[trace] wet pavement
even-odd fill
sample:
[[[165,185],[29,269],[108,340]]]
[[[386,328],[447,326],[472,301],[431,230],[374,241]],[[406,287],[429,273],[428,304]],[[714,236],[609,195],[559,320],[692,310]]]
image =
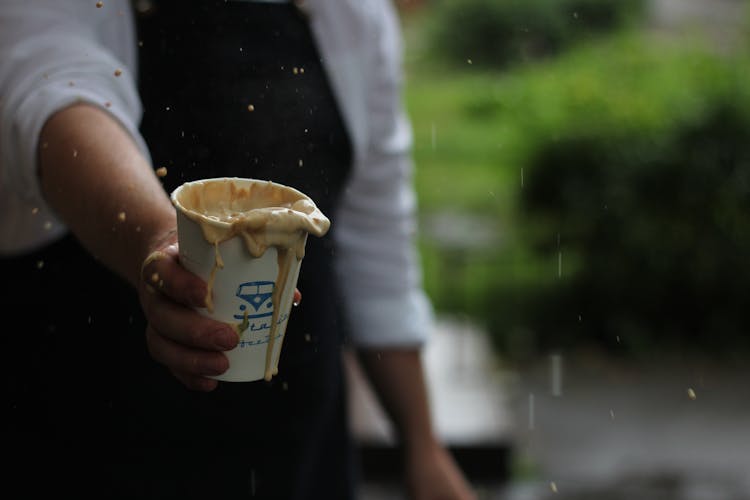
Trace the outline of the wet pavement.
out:
[[[747,28],[748,5],[746,0],[652,0],[650,7],[650,25],[657,30],[664,32],[691,32],[704,35],[719,47],[727,49],[736,48],[743,42],[743,31]]]
[[[750,500],[750,388],[750,363],[729,364],[696,359],[654,359],[649,362],[627,363],[597,356],[561,357],[556,363],[550,360],[518,371],[514,409],[518,424],[514,440],[517,460],[528,476],[486,497],[507,500],[562,498],[567,499]]]
[[[732,364],[695,359],[654,359],[647,362],[626,362],[597,355],[572,356],[551,353],[547,357],[527,366],[510,368],[501,365],[492,377],[502,395],[492,396],[503,403],[503,410],[495,415],[505,421],[495,429],[503,429],[504,437],[512,448],[511,477],[509,481],[473,481],[481,499],[508,500],[750,500],[750,362]],[[405,497],[395,481],[379,481],[363,484],[361,500],[397,500]],[[453,414],[474,415],[473,407],[464,401]]]

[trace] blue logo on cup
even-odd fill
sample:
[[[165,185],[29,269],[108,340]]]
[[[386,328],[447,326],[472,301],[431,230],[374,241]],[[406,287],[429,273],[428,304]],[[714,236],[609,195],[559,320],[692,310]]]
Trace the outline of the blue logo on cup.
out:
[[[273,307],[272,296],[275,283],[272,281],[254,281],[240,284],[235,295],[244,301],[239,307],[240,313],[234,315],[234,318],[239,320],[259,318],[270,316],[273,314]]]

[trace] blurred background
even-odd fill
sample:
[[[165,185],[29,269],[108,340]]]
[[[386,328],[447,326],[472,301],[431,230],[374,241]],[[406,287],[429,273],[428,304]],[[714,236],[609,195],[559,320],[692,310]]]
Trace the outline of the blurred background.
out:
[[[746,0],[402,0],[398,2],[405,39],[405,100],[413,122],[422,261],[426,286],[441,321],[427,353],[435,415],[440,431],[485,499],[750,499],[750,292],[750,3]],[[389,426],[364,390],[354,397],[353,423],[362,440],[369,481],[363,498],[399,498],[400,490],[388,468]]]

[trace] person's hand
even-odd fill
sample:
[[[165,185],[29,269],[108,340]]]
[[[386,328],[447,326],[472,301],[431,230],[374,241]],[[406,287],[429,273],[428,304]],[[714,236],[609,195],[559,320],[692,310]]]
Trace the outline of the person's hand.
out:
[[[138,289],[141,304],[147,320],[146,339],[148,350],[153,359],[167,367],[181,383],[192,390],[211,391],[217,387],[218,381],[207,377],[219,375],[229,368],[228,360],[222,352],[236,347],[239,338],[233,328],[227,324],[213,320],[198,313],[195,308],[205,307],[207,287],[205,282],[179,264],[177,243],[170,243],[156,249],[146,259],[142,267],[140,283]]]
[[[205,282],[179,264],[177,244],[172,241],[162,245],[152,252],[144,261],[141,272],[141,279],[138,289],[141,304],[147,320],[146,337],[148,350],[153,359],[167,367],[182,384],[191,389],[201,391],[211,391],[217,387],[218,381],[208,377],[219,375],[228,369],[228,361],[223,352],[237,346],[239,337],[231,325],[213,320],[198,313],[195,308],[206,307],[207,286]],[[300,291],[295,289],[294,302],[299,303],[301,299]]]
[[[476,495],[453,458],[445,447],[435,441],[424,449],[408,452],[406,459],[406,479],[409,498],[413,500],[476,500]]]

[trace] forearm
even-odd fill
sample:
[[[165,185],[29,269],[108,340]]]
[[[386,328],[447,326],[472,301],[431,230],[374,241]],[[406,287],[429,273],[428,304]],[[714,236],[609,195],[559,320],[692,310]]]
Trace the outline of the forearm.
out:
[[[374,349],[360,350],[358,354],[363,368],[367,374],[386,412],[391,419],[399,438],[407,453],[419,453],[435,445],[436,441],[432,425],[428,393],[420,351],[416,349]]]
[[[148,161],[143,156],[130,135],[107,112],[90,105],[78,104],[59,111],[48,120],[42,130],[39,142],[39,172],[43,194],[48,202],[70,229],[93,255],[132,284],[136,284],[139,277],[141,263],[158,241],[172,237],[170,233],[175,227],[174,208]]]

